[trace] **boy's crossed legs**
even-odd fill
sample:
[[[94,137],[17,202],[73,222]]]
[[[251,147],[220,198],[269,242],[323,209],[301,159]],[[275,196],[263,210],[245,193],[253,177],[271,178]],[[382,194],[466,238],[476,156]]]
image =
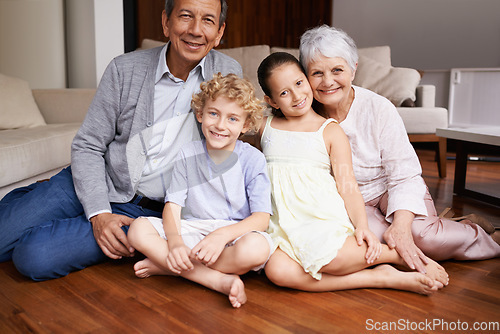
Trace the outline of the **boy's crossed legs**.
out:
[[[272,241],[266,233],[255,231],[244,235],[227,245],[213,265],[208,266],[191,258],[193,269],[181,272],[180,276],[227,295],[233,307],[239,307],[247,301],[243,283],[238,276],[252,270],[262,269],[270,256]],[[169,251],[161,219],[150,217],[136,219],[132,224],[128,232],[129,241],[134,248],[144,254],[147,258],[134,264],[134,269],[137,277],[143,278],[155,275],[176,275],[167,267],[167,258]],[[182,221],[181,232],[184,242],[191,249],[208,234],[214,231],[218,228],[235,222],[207,221],[190,222]]]

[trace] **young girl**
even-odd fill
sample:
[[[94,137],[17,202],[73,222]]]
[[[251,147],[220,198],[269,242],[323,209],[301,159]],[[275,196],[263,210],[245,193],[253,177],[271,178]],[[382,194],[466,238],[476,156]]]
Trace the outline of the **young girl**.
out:
[[[368,227],[364,203],[353,174],[350,146],[346,136],[338,124],[332,119],[327,120],[312,110],[313,93],[301,66],[295,57],[286,53],[273,53],[260,64],[258,71],[259,82],[265,94],[265,100],[273,109],[274,116],[269,116],[260,131],[262,149],[266,157],[272,188],[273,213],[268,230],[277,248],[266,266],[266,273],[269,279],[278,285],[312,291],[322,291],[369,287],[387,287],[412,291],[423,294],[430,294],[448,283],[448,275],[440,265],[430,260],[426,268],[426,275],[415,272],[402,272],[388,265],[380,266],[372,270],[362,270],[368,267],[383,263],[391,263],[404,266],[404,262],[395,249],[382,245]]]

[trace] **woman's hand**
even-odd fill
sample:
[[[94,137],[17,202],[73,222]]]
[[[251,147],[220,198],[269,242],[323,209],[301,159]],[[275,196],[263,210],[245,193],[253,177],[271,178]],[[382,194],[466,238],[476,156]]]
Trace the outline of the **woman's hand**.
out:
[[[215,230],[215,231],[209,234],[194,247],[191,251],[191,257],[195,259],[208,266],[210,266],[216,262],[224,249],[227,243],[227,236],[219,230]]]
[[[189,257],[191,251],[184,243],[178,243],[180,244],[174,245],[170,248],[169,253],[166,260],[169,270],[176,274],[180,275],[182,271],[188,271],[194,268],[194,266],[191,261]]]
[[[366,258],[368,264],[370,264],[380,257],[382,250],[382,246],[380,242],[376,236],[367,228],[356,228],[355,233],[355,237],[358,244],[360,247],[365,240],[368,246],[365,256],[365,260]]]
[[[410,268],[417,271],[425,274],[426,270],[425,267],[429,262],[424,253],[415,245],[411,231],[411,227],[414,217],[413,213],[405,210],[399,210],[394,213],[394,218],[392,223],[386,231],[383,236],[388,246],[392,249],[396,249],[399,254]]]

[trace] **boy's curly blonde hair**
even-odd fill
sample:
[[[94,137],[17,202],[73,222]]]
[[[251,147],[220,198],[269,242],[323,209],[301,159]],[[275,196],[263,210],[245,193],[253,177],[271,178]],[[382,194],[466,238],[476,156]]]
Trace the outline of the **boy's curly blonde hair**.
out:
[[[201,84],[201,91],[193,95],[191,104],[191,108],[198,114],[202,113],[208,99],[215,100],[219,97],[222,96],[235,102],[247,113],[246,123],[251,131],[258,131],[263,118],[263,112],[266,108],[263,102],[255,97],[255,90],[251,82],[241,78],[234,74],[229,74],[224,76],[219,72],[210,80]]]

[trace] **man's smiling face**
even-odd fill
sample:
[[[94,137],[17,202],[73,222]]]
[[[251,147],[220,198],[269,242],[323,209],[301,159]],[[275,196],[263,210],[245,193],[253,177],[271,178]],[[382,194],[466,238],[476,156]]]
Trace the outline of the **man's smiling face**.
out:
[[[218,46],[224,32],[225,24],[219,27],[219,21],[221,10],[220,0],[175,0],[175,4],[169,18],[163,11],[162,18],[163,30],[166,37],[170,39],[170,48],[167,55],[167,61],[169,68],[191,69],[195,67],[203,57],[205,57],[212,48]]]

